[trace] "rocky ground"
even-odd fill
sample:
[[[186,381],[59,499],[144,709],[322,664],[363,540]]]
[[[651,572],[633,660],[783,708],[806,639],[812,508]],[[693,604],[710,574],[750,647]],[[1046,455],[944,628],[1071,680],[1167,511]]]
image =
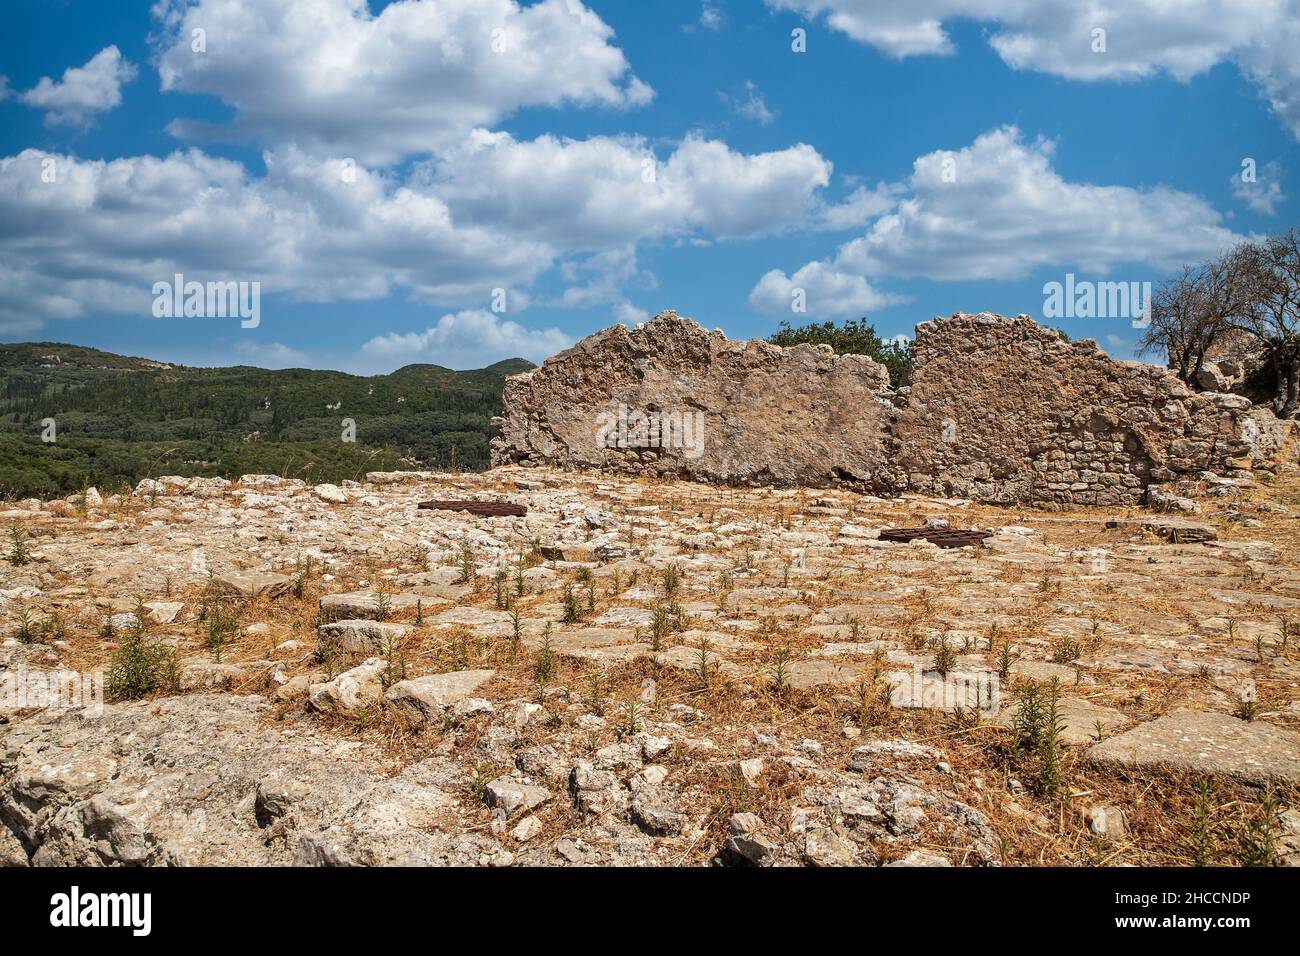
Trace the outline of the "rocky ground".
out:
[[[1205,481],[1191,518],[1142,511],[1038,512],[911,496],[891,501],[843,491],[752,489],[508,468],[483,475],[371,474],[365,483],[313,487],[272,476],[144,482],[131,497],[0,504],[10,536],[0,568],[0,677],[10,683],[57,669],[106,674],[110,700],[101,711],[0,703],[0,859],[9,864],[921,865],[1300,863],[1300,481],[1292,470],[1261,481]],[[880,529],[925,524],[992,531],[983,545],[953,549],[880,541]],[[482,518],[415,507],[428,498],[506,500],[528,506],[528,516]]]

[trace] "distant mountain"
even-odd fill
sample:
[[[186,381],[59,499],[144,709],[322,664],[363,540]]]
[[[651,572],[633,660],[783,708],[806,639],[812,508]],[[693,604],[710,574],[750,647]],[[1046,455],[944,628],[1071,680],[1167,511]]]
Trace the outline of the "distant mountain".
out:
[[[0,344],[0,494],[10,497],[72,493],[89,484],[108,490],[161,474],[237,476],[244,473],[271,472],[318,482],[361,477],[365,471],[417,467],[480,469],[487,467],[491,417],[499,413],[504,377],[535,367],[524,359],[510,359],[480,370],[456,371],[434,365],[408,365],[390,374],[367,377],[338,372],[297,369],[269,370],[250,367],[192,368],[59,343]],[[356,441],[346,441],[350,421]]]

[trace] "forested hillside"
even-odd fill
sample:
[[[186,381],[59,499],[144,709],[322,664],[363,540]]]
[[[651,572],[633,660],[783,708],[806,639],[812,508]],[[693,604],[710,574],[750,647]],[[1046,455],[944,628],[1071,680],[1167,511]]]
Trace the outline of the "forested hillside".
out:
[[[106,490],[161,474],[237,476],[244,473],[271,472],[318,482],[360,477],[365,471],[420,467],[478,469],[487,467],[491,417],[499,413],[504,376],[533,367],[522,359],[511,359],[481,370],[459,372],[432,365],[409,365],[388,375],[365,377],[330,371],[181,367],[57,343],[0,345],[0,492],[9,498],[73,493],[90,484]],[[355,424],[355,442],[344,441],[347,419]]]

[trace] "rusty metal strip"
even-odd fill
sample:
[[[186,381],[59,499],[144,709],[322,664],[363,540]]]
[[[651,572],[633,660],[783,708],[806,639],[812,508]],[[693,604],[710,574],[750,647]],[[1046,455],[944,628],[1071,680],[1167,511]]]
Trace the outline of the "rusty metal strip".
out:
[[[464,512],[480,517],[526,516],[528,507],[509,502],[489,501],[430,500],[418,504],[418,509]]]
[[[922,538],[942,548],[954,548],[980,544],[985,539],[991,536],[992,532],[958,529],[922,527],[918,528],[886,529],[880,532],[880,540],[903,543]]]

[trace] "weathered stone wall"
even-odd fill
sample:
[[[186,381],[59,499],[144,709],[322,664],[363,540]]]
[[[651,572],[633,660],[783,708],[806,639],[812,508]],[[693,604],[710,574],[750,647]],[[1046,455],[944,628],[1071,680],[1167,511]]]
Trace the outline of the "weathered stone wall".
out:
[[[492,463],[556,464],[564,467],[608,469],[659,476],[677,476],[741,484],[826,484],[837,477],[872,485],[886,456],[887,431],[881,420],[896,411],[885,397],[889,377],[883,366],[864,356],[836,355],[827,347],[780,348],[760,341],[734,341],[666,311],[634,331],[621,325],[601,331],[547,360],[540,368],[507,379],[498,436],[492,443]],[[641,423],[637,415],[660,415],[659,423]]]
[[[1269,457],[1273,433],[1257,424],[1251,402],[1238,396],[1192,392],[1174,375],[1159,366],[1110,359],[1090,340],[1070,343],[1024,316],[1008,320],[997,315],[959,315],[919,325],[915,342],[915,364],[905,408],[894,429],[899,467],[906,472],[909,488],[995,501],[1109,505],[1140,502],[1147,486],[1206,471],[1223,472],[1250,467],[1252,457]]]
[[[598,332],[533,371],[507,379],[499,437],[492,442],[493,463],[549,464],[744,484],[852,485],[875,492],[921,491],[999,502],[1114,505],[1140,503],[1147,486],[1209,472],[1230,474],[1277,455],[1287,430],[1267,411],[1238,396],[1192,392],[1171,373],[1156,366],[1110,359],[1091,341],[1071,343],[1026,318],[959,314],[918,326],[911,384],[893,393],[884,367],[863,356],[836,356],[826,347],[779,348],[760,341],[732,341],[667,311],[633,331],[621,326]]]

